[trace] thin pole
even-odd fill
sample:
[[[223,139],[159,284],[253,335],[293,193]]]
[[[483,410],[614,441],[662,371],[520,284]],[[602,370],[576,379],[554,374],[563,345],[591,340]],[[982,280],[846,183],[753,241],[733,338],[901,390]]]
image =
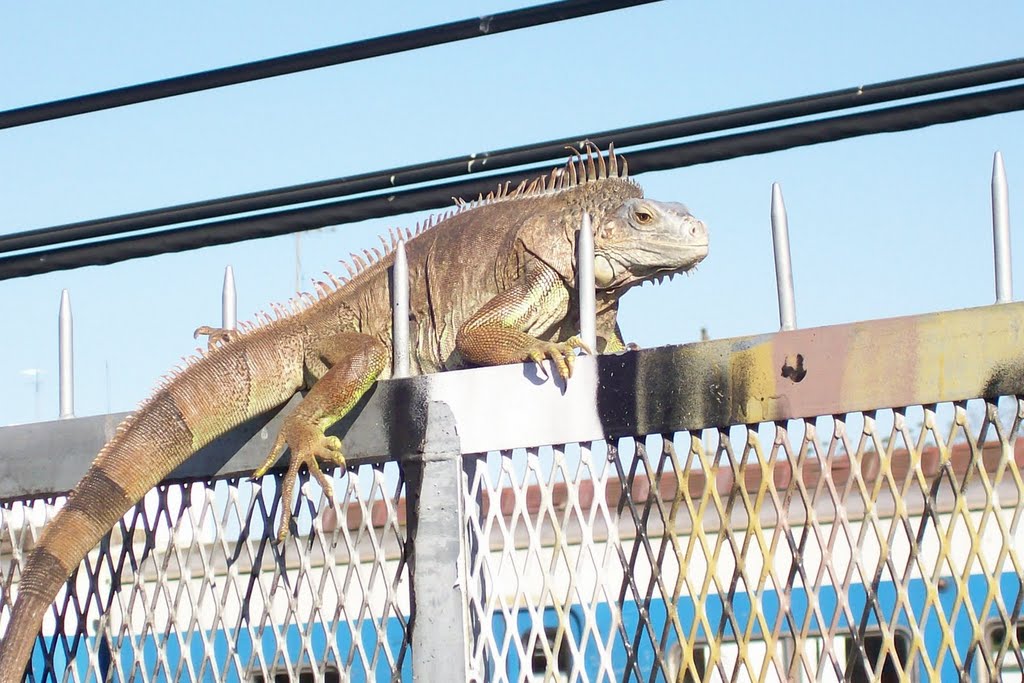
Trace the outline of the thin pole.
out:
[[[212,221],[146,233],[138,233],[139,220],[118,218],[89,221],[86,227],[43,228],[26,233],[0,237],[0,252],[25,249],[34,244],[62,244],[72,239],[117,234],[121,237],[0,257],[0,280],[92,265],[102,265],[163,253],[169,253],[350,223],[362,220],[450,206],[452,197],[474,197],[508,181],[515,187],[523,180],[532,181],[543,169],[513,171],[429,186],[394,191],[271,212]],[[886,132],[901,131],[1024,109],[1024,84],[894,107],[643,149],[629,154],[630,168],[636,174],[683,167]],[[335,186],[332,197],[350,193]]]
[[[592,221],[589,213],[584,212],[582,217],[581,226],[577,243],[577,285],[579,300],[580,332],[582,340],[592,349],[596,351],[596,286],[594,268],[594,241],[592,227]]]
[[[993,234],[996,298],[996,303],[1010,303],[1013,298],[1009,211],[1008,184],[1001,152],[996,151],[994,157],[991,187],[992,199]]]
[[[484,36],[542,25],[645,4],[656,0],[567,0],[466,19],[389,35],[175,77],[8,110],[0,112],[0,129],[24,125],[264,79]]]
[[[580,132],[573,136],[501,149],[479,150],[471,154],[308,183],[137,212],[0,235],[0,253],[20,251],[81,240],[133,233],[141,230],[354,195],[443,180],[471,174],[563,160],[566,145],[579,146],[588,139],[603,148],[613,141],[619,148],[656,143],[840,111],[1024,78],[1024,59],[1018,59],[844,89],[616,129]],[[726,158],[733,158],[738,154],[772,151],[780,132],[769,129],[758,137],[773,148],[766,149],[749,137],[738,140]],[[730,142],[717,138],[697,147],[697,159],[683,159],[687,165],[716,160],[708,154]],[[499,180],[487,181],[456,196],[468,196],[493,189]],[[807,139],[809,128],[805,126],[793,131],[792,144]],[[629,156],[634,170],[644,168],[643,156]],[[434,208],[448,203],[453,192],[448,192]],[[841,128],[848,130],[854,121],[844,120]],[[944,102],[939,107],[944,113],[950,107]],[[991,93],[982,93],[986,101],[991,99]],[[836,121],[823,124],[835,129]],[[907,118],[917,121],[920,112]]]
[[[788,220],[780,185],[774,182],[772,186],[771,211],[771,222],[779,307],[780,328],[785,331],[796,329],[795,297],[791,261],[788,227]]]
[[[222,328],[226,330],[232,330],[236,328],[237,324],[237,296],[232,266],[228,265],[225,270],[222,293]]]
[[[410,376],[409,317],[409,279],[407,258],[404,241],[400,241],[396,247],[392,272],[393,312],[393,365],[392,376],[397,378]]]
[[[74,385],[73,362],[73,322],[68,289],[63,289],[61,295],[58,320],[59,348],[59,418],[64,419],[74,417]]]

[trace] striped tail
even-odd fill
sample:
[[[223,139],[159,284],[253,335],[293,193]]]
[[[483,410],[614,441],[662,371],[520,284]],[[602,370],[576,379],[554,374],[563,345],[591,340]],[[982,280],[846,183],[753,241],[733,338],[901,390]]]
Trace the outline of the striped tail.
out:
[[[103,537],[146,493],[201,447],[248,419],[286,402],[302,383],[302,355],[283,353],[281,348],[265,343],[264,328],[238,343],[215,349],[180,372],[119,426],[113,439],[104,447],[57,515],[44,529],[23,570],[18,593],[6,635],[0,643],[0,683],[14,683],[22,680],[43,616],[72,572]]]
[[[176,409],[171,394],[165,390],[158,393],[137,413],[127,418],[70,495],[66,504],[44,529],[24,568],[8,631],[0,646],[0,683],[21,681],[45,613],[72,572],[103,537],[151,488],[194,452],[192,434]],[[120,482],[132,482],[129,489]]]

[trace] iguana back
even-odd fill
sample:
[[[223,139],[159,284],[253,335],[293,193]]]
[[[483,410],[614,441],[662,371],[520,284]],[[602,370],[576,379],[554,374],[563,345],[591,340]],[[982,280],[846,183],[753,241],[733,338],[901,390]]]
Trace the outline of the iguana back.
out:
[[[282,487],[283,507],[279,538],[289,530],[292,490],[300,465],[306,464],[330,497],[331,482],[320,470],[318,459],[343,465],[340,440],[323,435],[326,429],[348,412],[377,378],[390,375],[391,309],[388,275],[397,238],[394,233],[384,252],[355,258],[349,277],[316,284],[317,295],[298,298],[289,314],[281,307],[238,331],[208,330],[212,346],[162,382],[155,393],[123,422],[41,536],[25,565],[7,633],[0,645],[0,682],[20,681],[45,612],[72,571],[110,529],[145,493],[204,445],[250,418],[286,403],[299,389],[308,388],[307,396],[285,420],[258,478],[290,447],[292,456]],[[575,237],[584,210],[593,215],[600,308],[598,322],[602,349],[623,350],[615,318],[621,293],[645,279],[688,269],[707,254],[707,230],[681,205],[646,200],[610,150],[606,160],[590,148],[550,174],[510,191],[508,187],[459,208],[405,238],[409,265],[413,372],[429,372],[472,364],[492,364],[551,358],[564,378],[571,374],[573,350],[583,345],[575,335]]]

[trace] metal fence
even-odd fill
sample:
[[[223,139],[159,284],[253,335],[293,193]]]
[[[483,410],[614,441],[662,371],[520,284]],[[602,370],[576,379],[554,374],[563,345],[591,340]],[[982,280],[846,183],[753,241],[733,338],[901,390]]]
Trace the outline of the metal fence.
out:
[[[278,505],[277,482],[258,485],[238,476],[259,461],[275,423],[247,425],[219,457],[203,457],[148,496],[83,564],[47,619],[32,662],[36,680],[265,680],[450,680],[1007,680],[1020,675],[1024,568],[1024,449],[1016,443],[1024,411],[1024,303],[656,349],[581,361],[565,393],[521,367],[491,368],[382,382],[347,432],[352,465],[346,478],[337,477],[338,507],[331,509],[313,481],[303,480],[295,533],[281,546],[271,541]],[[36,475],[39,486],[62,491],[80,475],[116,415],[0,429],[9,462],[59,442],[75,447],[59,477]],[[4,504],[0,526],[3,598],[0,621],[7,620],[21,560],[60,497]],[[413,396],[429,408],[409,416],[408,427],[382,434],[387,414],[407,413]],[[2,497],[32,476],[7,470]],[[379,464],[384,453],[404,454],[397,463]]]
[[[315,481],[303,478],[291,536],[281,545],[273,541],[281,475],[254,484],[245,475],[260,463],[290,404],[272,417],[255,419],[200,452],[128,514],[73,575],[45,621],[31,662],[30,680],[297,680],[557,681],[1024,680],[1024,480],[1024,446],[1018,446],[1024,408],[1024,304],[1011,303],[1005,179],[997,156],[994,188],[997,306],[812,329],[797,329],[781,191],[772,190],[782,332],[581,359],[569,384],[541,379],[533,366],[496,367],[379,382],[356,414],[339,426],[351,467],[335,476],[336,506],[331,508]],[[123,416],[111,415],[0,428],[0,630],[6,627],[22,564],[40,530]],[[38,469],[38,453],[62,453],[60,469]],[[62,335],[62,376],[70,377],[70,329]],[[60,414],[73,414],[66,385]]]

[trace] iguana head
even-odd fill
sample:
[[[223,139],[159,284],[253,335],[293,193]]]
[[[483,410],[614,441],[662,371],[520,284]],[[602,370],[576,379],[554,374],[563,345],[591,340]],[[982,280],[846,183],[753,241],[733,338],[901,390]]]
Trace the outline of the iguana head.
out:
[[[628,197],[600,216],[600,223],[594,225],[595,261],[595,277],[597,288],[620,292],[644,281],[688,271],[707,256],[709,241],[707,228],[703,222],[692,216],[683,204],[657,201],[639,197]]]
[[[532,216],[526,218],[517,236],[528,252],[561,275],[567,283],[575,284],[575,244],[583,213],[591,215],[595,245],[595,276],[597,288],[614,298],[642,282],[690,270],[707,256],[709,240],[705,224],[691,215],[683,204],[645,199],[641,187],[629,178],[627,162],[610,147],[606,157],[593,143],[585,142],[583,151],[576,150],[564,168],[553,171],[549,178],[541,177],[521,193],[542,202]],[[552,231],[551,214],[559,216],[557,232]]]
[[[569,200],[575,209],[567,227],[578,230],[581,211],[591,214],[594,233],[596,287],[607,294],[618,296],[631,287],[647,281],[688,271],[708,255],[709,236],[705,224],[693,216],[683,204],[645,199],[641,187],[628,178],[628,166],[624,158],[615,156],[614,147],[610,147],[606,165],[597,147],[587,142],[584,152],[579,152],[566,166],[576,201]]]

